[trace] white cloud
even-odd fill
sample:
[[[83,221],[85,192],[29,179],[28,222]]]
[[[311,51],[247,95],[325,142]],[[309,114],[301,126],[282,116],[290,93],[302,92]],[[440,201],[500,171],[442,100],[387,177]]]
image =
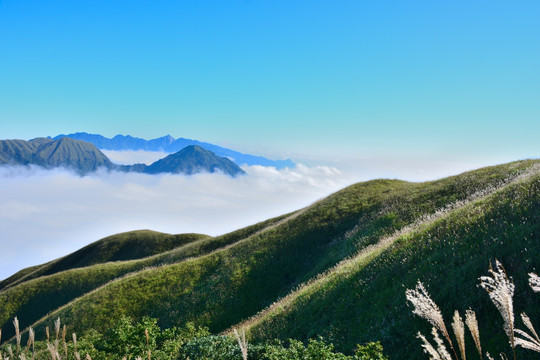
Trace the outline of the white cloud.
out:
[[[0,167],[0,227],[2,231],[0,235],[0,278],[5,278],[21,268],[45,262],[72,252],[91,242],[115,233],[138,229],[149,229],[170,233],[198,232],[213,235],[218,235],[301,208],[343,187],[353,180],[347,181],[337,169],[328,167],[309,167],[300,165],[293,169],[277,170],[260,166],[244,167],[248,175],[234,178],[221,174],[200,174],[189,176],[164,174],[159,176],[133,173],[100,172],[84,177],[80,177],[64,169],[46,170],[34,167]]]
[[[34,167],[0,167],[0,246],[0,278],[4,278],[24,267],[38,264],[68,254],[91,242],[115,233],[139,229],[149,229],[170,233],[198,232],[213,235],[221,234],[304,207],[352,183],[375,178],[397,178],[413,181],[427,180],[455,174],[489,164],[451,161],[388,159],[360,159],[351,157],[328,161],[331,166],[308,166],[300,164],[293,169],[278,169],[259,166],[244,167],[247,175],[234,178],[221,174],[173,175],[150,175],[133,173],[101,172],[82,177],[65,170],[46,170]],[[153,162],[159,154],[138,151],[106,153],[119,163]]]

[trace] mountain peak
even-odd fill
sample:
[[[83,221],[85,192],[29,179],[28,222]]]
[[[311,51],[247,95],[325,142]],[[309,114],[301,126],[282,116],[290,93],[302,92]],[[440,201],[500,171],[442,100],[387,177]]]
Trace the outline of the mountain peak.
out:
[[[229,159],[217,156],[216,154],[197,145],[190,145],[177,152],[157,161],[146,168],[145,172],[150,174],[163,173],[177,173],[192,174],[200,172],[206,172],[213,173],[219,171],[229,175],[234,176],[246,173]]]

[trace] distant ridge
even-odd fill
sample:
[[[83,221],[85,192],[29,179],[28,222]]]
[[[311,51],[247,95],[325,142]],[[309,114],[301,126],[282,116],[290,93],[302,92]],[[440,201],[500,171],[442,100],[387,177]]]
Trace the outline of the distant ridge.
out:
[[[167,173],[177,174],[181,173],[189,175],[201,172],[207,172],[211,173],[218,172],[233,176],[246,174],[240,167],[227,158],[218,156],[212,152],[195,145],[189,146],[178,152],[170,155],[148,166],[144,164],[124,165],[115,164],[93,144],[82,140],[78,140],[67,137],[62,137],[55,140],[47,138],[39,138],[28,141],[22,140],[0,140],[0,165],[35,165],[49,169],[63,167],[76,171],[81,176],[95,171],[101,168],[126,172],[138,172],[150,174]]]
[[[100,149],[105,150],[134,150],[157,151],[163,151],[169,153],[175,153],[191,145],[196,145],[202,148],[210,151],[221,157],[226,157],[230,159],[238,165],[257,165],[273,167],[280,169],[287,167],[294,167],[295,163],[291,159],[281,160],[271,160],[263,157],[246,154],[205,142],[183,138],[176,139],[169,135],[150,140],[129,136],[117,135],[111,139],[98,134],[90,134],[83,132],[79,132],[66,135],[62,134],[52,138],[55,140],[66,137],[79,140],[90,142]]]
[[[91,172],[95,171],[99,168],[113,169],[117,167],[96,147],[90,143],[69,138],[65,138],[54,140],[43,138],[37,138],[29,141],[19,140],[0,140],[0,165],[35,165],[50,169],[50,168],[63,167],[73,169],[82,175]]]

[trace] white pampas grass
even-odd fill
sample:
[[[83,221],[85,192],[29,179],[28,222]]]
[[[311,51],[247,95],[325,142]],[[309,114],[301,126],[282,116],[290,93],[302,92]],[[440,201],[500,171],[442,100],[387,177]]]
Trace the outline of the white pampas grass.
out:
[[[431,299],[424,286],[419,280],[416,285],[415,289],[406,289],[406,298],[414,307],[413,313],[425,319],[434,327],[441,332],[441,334],[445,337],[454,353],[456,359],[458,358],[446,327],[440,310],[433,300]]]
[[[484,276],[480,277],[480,286],[486,290],[491,300],[499,311],[504,321],[504,329],[510,341],[513,351],[515,347],[514,336],[514,318],[513,305],[514,285],[511,280],[507,277],[506,273],[501,263],[496,259],[495,265],[495,269],[491,268],[489,269],[490,276]]]
[[[242,327],[241,334],[235,329],[234,330],[234,334],[237,340],[242,353],[243,360],[247,360],[248,356],[248,344],[245,337],[245,329],[243,328]]]
[[[465,318],[465,322],[470,332],[476,347],[479,354],[480,360],[482,357],[482,352],[479,332],[478,323],[476,317],[476,315],[474,311],[469,309],[470,310],[466,310]]]
[[[536,292],[540,292],[540,278],[537,274],[533,273],[529,273],[529,284],[535,293]]]
[[[465,326],[463,321],[457,310],[454,313],[453,319],[452,326],[460,351],[462,360],[466,360],[465,345]]]
[[[521,316],[523,322],[532,334],[531,335],[519,329],[515,329],[515,333],[523,337],[524,338],[515,337],[515,344],[527,349],[532,350],[536,352],[540,352],[540,339],[534,328],[530,319],[525,313],[522,313]]]
[[[432,334],[437,345],[437,351],[439,354],[442,360],[452,360],[452,359],[445,346],[442,339],[439,336],[437,329],[434,326],[432,329]]]

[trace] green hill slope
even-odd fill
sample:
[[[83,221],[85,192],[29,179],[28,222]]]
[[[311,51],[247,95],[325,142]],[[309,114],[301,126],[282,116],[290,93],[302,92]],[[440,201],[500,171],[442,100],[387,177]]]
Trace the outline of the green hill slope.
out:
[[[222,331],[257,313],[304,282],[327,270],[348,256],[390,237],[397,231],[411,232],[411,224],[424,222],[447,212],[451,214],[460,210],[462,204],[493,193],[536,163],[531,161],[523,161],[479,170],[428,183],[410,183],[393,180],[380,180],[357,184],[343,190],[264,229],[202,256],[188,258],[156,267],[143,269],[112,281],[82,296],[48,315],[35,325],[39,329],[59,316],[80,334],[91,327],[102,331],[123,314],[138,318],[146,315],[159,318],[161,326],[181,325],[190,321],[209,326],[212,332]],[[318,324],[314,323],[313,330],[301,328],[302,337],[318,334]],[[392,298],[401,301],[404,288],[399,292],[391,291]],[[341,347],[348,349],[345,341],[332,337]],[[331,319],[320,315],[320,322],[329,323]],[[359,343],[365,338],[359,337],[350,341]],[[373,295],[369,301],[376,302],[379,295]],[[393,279],[402,273],[393,273],[388,275]],[[296,328],[295,321],[290,321],[289,326]],[[377,258],[378,253],[373,253],[373,258]],[[310,303],[304,306],[309,311]],[[346,306],[340,309],[345,313]],[[16,307],[17,301],[11,301]],[[332,332],[346,331],[338,329]]]
[[[413,358],[427,358],[422,353],[419,340],[415,338],[418,330],[429,335],[430,329],[425,322],[413,316],[405,301],[404,289],[413,288],[418,279],[426,284],[436,303],[441,306],[446,319],[450,322],[455,308],[463,314],[467,308],[477,309],[484,349],[494,353],[510,350],[500,317],[484,291],[477,286],[479,277],[486,274],[490,261],[499,259],[516,282],[516,315],[525,308],[533,320],[540,318],[540,299],[532,293],[527,285],[527,273],[538,269],[540,261],[540,176],[538,172],[533,176],[511,184],[489,196],[465,205],[419,225],[404,234],[399,234],[388,241],[341,264],[318,280],[308,284],[246,323],[253,339],[276,338],[285,339],[289,337],[304,339],[317,335],[323,336],[336,345],[339,350],[351,351],[357,343],[380,340],[392,359]],[[532,355],[524,353],[520,359]]]
[[[63,271],[113,261],[121,261],[138,259],[165,252],[186,244],[208,237],[207,235],[195,234],[187,234],[173,235],[147,230],[139,230],[113,235],[97,241],[73,253],[61,258],[42,265],[37,266],[22,270],[7,279],[0,282],[0,290],[10,286],[42,276],[54,274]]]
[[[111,262],[63,271],[42,277],[44,270],[48,270],[50,266],[64,259],[62,258],[44,265],[23,270],[6,280],[15,279],[0,292],[0,324],[4,338],[14,335],[10,320],[16,314],[21,320],[21,327],[26,327],[46,314],[74,299],[103,285],[110,281],[143,269],[173,263],[204,254],[229,245],[265,230],[288,218],[295,216],[293,213],[268,220],[225,235],[213,238],[201,236],[199,240],[189,242],[172,250],[159,254],[136,260]],[[144,232],[131,232],[110,237],[109,239],[133,238],[133,234],[138,234],[144,240]],[[198,237],[200,235],[173,235],[161,234],[165,236],[170,236],[184,238]],[[160,232],[152,234],[159,237]],[[76,258],[71,255],[66,258]],[[110,256],[112,252],[105,252]]]

